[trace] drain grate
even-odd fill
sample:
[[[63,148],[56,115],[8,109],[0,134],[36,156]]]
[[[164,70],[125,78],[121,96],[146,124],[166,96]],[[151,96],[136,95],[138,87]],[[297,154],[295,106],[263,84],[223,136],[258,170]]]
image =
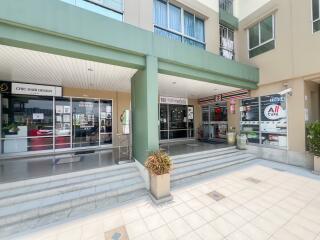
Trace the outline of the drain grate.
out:
[[[253,183],[257,184],[261,182],[261,180],[251,177],[249,177],[244,180],[246,180]]]
[[[111,230],[107,232],[105,232],[105,240],[129,240],[129,239],[125,226],[122,226]]]
[[[207,195],[216,201],[219,201],[225,198],[226,197],[222,194],[216,191],[212,191],[212,192],[207,193]]]

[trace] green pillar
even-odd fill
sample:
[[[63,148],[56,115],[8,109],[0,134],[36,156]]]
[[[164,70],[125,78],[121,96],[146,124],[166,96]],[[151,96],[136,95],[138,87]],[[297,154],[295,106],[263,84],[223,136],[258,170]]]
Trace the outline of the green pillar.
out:
[[[140,70],[131,78],[131,93],[132,115],[132,133],[133,157],[142,164],[144,164],[149,152],[159,149],[158,115],[158,77],[157,79],[158,71],[158,59],[153,56],[146,56],[146,66],[144,70]]]

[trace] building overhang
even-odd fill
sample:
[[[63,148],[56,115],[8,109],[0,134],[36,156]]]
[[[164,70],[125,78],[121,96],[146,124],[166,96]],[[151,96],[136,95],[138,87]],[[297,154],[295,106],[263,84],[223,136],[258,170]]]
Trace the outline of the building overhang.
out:
[[[252,66],[238,63],[200,49],[154,35],[153,33],[82,9],[60,1],[42,0],[24,0],[18,1],[2,0],[0,11],[0,44],[28,49],[76,58],[144,70],[146,63],[145,57],[149,55],[157,57],[159,62],[159,72],[176,76],[242,88],[255,89],[259,81],[259,70]]]

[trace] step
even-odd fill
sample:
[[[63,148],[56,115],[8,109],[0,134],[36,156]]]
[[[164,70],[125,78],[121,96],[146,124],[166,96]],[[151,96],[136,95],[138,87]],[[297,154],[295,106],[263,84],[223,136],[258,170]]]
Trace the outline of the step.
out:
[[[238,150],[236,150],[234,151],[220,153],[217,153],[217,154],[213,156],[209,156],[205,157],[201,156],[200,158],[194,158],[190,159],[182,160],[178,162],[174,162],[173,164],[173,168],[175,169],[180,168],[186,166],[203,163],[208,162],[216,161],[220,159],[223,159],[244,154],[244,153]]]
[[[173,172],[172,176],[171,177],[172,182],[186,178],[198,175],[217,170],[228,167],[229,166],[240,164],[256,159],[257,158],[253,155],[249,155],[248,153],[248,156],[237,158],[227,161],[220,161],[219,163],[215,163],[210,165],[200,165],[194,168],[186,168],[182,169],[185,171],[176,172]]]
[[[191,158],[196,157],[204,156],[208,155],[208,156],[216,154],[223,152],[232,151],[232,150],[236,150],[236,148],[235,146],[231,146],[229,147],[221,148],[210,150],[196,152],[179,155],[176,155],[171,157],[172,161],[177,161],[181,159]]]
[[[241,153],[243,154],[238,154],[234,156],[228,157],[222,157],[222,155],[219,159],[211,161],[202,162],[194,161],[193,164],[190,164],[186,166],[183,166],[176,168],[173,169],[172,172],[173,175],[190,171],[196,170],[200,168],[209,167],[213,165],[221,164],[227,162],[233,161],[248,157],[253,156],[253,155],[246,153]]]
[[[33,191],[28,189],[25,193],[21,192],[17,195],[2,196],[0,203],[0,237],[20,232],[27,227],[23,223],[30,222],[29,229],[35,227],[39,227],[59,221],[60,222],[67,219],[95,211],[100,208],[105,208],[142,196],[147,195],[145,184],[138,170],[130,165],[119,170],[113,169],[113,172],[107,169],[108,176],[103,177],[101,170],[97,170],[97,175],[92,170],[88,175],[92,179],[88,182],[82,181],[78,183],[71,181],[66,185],[54,184],[54,177],[47,181],[45,181],[53,187],[47,189],[41,188],[37,191]],[[34,184],[28,184],[29,187],[39,187],[39,180]],[[58,183],[61,179],[68,180],[66,176],[59,176]],[[86,175],[82,173],[82,178],[87,180]],[[78,176],[71,175],[71,179]],[[96,178],[92,178],[95,174]],[[16,227],[21,226],[21,229]]]
[[[17,198],[28,195],[37,196],[41,196],[41,193],[47,193],[51,192],[54,193],[58,190],[58,193],[72,191],[82,188],[86,188],[99,183],[99,182],[106,183],[123,179],[127,177],[136,176],[140,174],[132,167],[127,167],[129,168],[124,168],[117,171],[93,174],[86,176],[76,177],[68,179],[53,181],[45,183],[30,185],[27,187],[21,187],[14,189],[10,191],[0,191],[0,207],[2,204],[2,202],[9,198]]]

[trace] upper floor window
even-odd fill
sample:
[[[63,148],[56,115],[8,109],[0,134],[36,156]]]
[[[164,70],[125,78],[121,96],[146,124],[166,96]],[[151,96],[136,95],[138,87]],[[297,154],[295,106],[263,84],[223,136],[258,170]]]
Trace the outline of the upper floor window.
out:
[[[312,0],[312,4],[313,20],[313,32],[315,32],[320,31],[320,0]]]
[[[233,0],[219,0],[219,8],[233,15]]]
[[[105,16],[121,21],[123,21],[123,0],[60,0],[68,3],[85,9]]]
[[[234,34],[233,30],[222,25],[220,25],[220,55],[228,59],[234,60],[235,55],[234,54]]]
[[[249,40],[249,57],[251,58],[275,48],[275,43],[274,22],[274,15],[271,15],[258,23],[252,27],[248,30]]]
[[[160,0],[154,0],[154,32],[162,36],[168,37],[168,38],[186,43],[201,48],[205,48],[204,24],[204,20],[185,10],[166,1]]]

